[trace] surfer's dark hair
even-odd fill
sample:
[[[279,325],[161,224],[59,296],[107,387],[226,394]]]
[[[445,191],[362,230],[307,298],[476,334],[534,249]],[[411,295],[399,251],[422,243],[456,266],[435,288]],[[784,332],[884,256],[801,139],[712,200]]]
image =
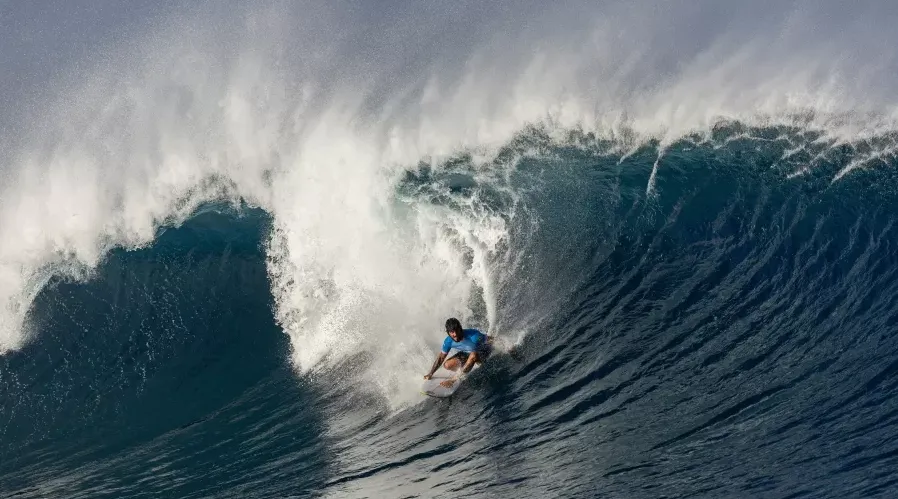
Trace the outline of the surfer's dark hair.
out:
[[[459,320],[455,318],[448,318],[445,324],[445,327],[447,334],[452,331],[456,331],[459,335],[463,333],[462,326]]]

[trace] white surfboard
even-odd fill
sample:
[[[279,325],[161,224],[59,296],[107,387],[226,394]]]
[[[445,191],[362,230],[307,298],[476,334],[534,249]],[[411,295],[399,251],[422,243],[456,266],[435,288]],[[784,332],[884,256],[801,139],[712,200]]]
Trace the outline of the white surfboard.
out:
[[[458,388],[462,384],[464,380],[458,380],[448,387],[441,386],[440,383],[455,376],[455,373],[446,369],[441,366],[434,374],[430,380],[425,380],[421,389],[422,393],[432,397],[443,398],[451,396]],[[473,368],[468,372],[468,376],[475,370],[479,368],[479,364],[475,364]]]

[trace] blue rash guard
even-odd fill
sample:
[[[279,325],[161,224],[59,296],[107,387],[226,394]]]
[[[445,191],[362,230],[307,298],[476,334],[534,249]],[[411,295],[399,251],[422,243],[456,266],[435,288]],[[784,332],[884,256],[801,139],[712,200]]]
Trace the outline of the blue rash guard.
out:
[[[486,336],[477,329],[463,329],[463,337],[461,341],[455,342],[448,334],[442,345],[442,351],[445,355],[453,348],[461,352],[470,353],[481,350],[486,346]]]

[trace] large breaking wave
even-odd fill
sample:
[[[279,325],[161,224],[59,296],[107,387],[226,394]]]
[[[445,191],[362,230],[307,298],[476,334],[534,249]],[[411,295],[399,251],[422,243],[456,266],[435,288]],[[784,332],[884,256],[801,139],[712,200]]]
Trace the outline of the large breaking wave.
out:
[[[454,486],[420,468],[453,469],[485,494],[510,493],[585,495],[600,483],[612,494],[871,494],[888,492],[893,450],[871,448],[894,433],[888,396],[894,391],[892,194],[894,189],[894,53],[875,33],[893,17],[886,7],[847,9],[813,3],[755,7],[711,4],[648,10],[616,3],[551,10],[537,5],[334,9],[272,2],[225,9],[214,4],[163,13],[91,51],[9,114],[29,119],[4,126],[0,219],[0,339],[4,404],[4,451],[16,457],[3,473],[23,494],[139,494],[126,483],[138,475],[149,491],[204,495],[282,495],[291,490],[354,495],[444,494]],[[438,325],[450,314],[497,335],[518,353],[500,360],[459,397],[469,412],[421,402],[418,385],[441,337]],[[240,441],[217,457],[182,440]],[[293,463],[293,472],[276,478],[265,472],[275,462]],[[570,479],[552,484],[536,476],[550,471]],[[465,434],[465,421],[479,418],[485,425]],[[250,448],[254,458],[223,465]],[[144,468],[145,458],[169,464]]]

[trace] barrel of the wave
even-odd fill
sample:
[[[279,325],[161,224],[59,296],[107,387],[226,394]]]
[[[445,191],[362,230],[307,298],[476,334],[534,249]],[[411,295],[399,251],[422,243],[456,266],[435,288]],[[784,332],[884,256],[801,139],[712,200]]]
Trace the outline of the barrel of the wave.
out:
[[[492,341],[489,336],[476,329],[464,329],[457,318],[448,318],[445,324],[447,336],[437,357],[429,373],[424,376],[425,381],[422,386],[422,394],[434,397],[443,398],[451,396],[458,388],[465,377],[475,369],[479,368],[488,358],[492,352]],[[449,356],[450,352],[454,352],[453,356]]]

